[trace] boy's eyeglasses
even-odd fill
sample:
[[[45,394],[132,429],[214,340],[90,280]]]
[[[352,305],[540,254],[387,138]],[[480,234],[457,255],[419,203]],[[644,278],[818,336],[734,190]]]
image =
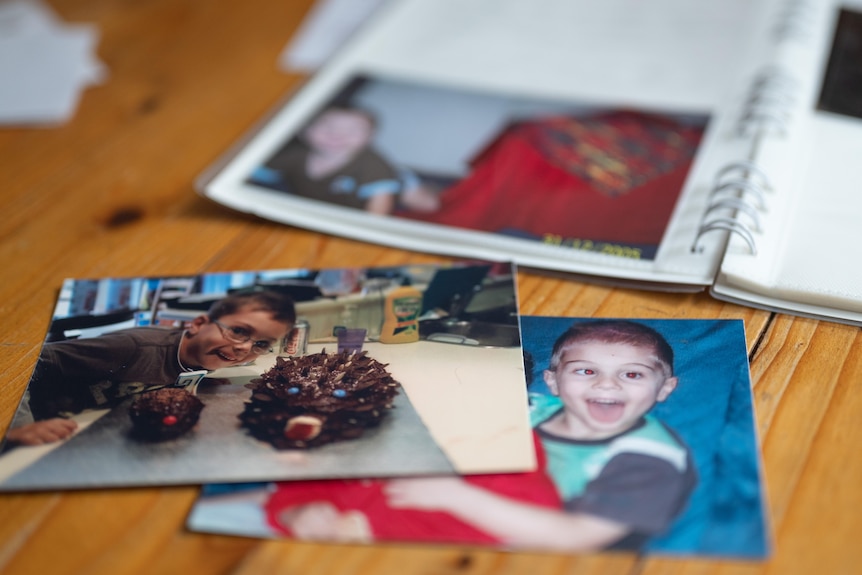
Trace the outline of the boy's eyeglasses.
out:
[[[232,326],[228,326],[216,320],[212,320],[219,328],[224,338],[234,343],[246,343],[250,341],[252,336],[251,332],[242,327]],[[252,341],[251,351],[257,355],[269,353],[273,351],[272,342],[265,340]]]

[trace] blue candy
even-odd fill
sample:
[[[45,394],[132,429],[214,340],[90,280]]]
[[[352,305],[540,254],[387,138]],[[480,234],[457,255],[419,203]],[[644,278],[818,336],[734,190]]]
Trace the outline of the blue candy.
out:
[[[343,398],[347,396],[347,392],[345,390],[341,389],[337,389],[333,391],[333,396],[340,398]]]

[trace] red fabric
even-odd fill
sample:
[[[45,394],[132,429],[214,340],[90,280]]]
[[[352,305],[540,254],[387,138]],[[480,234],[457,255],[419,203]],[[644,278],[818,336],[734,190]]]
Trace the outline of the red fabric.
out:
[[[447,225],[485,231],[524,234],[540,238],[549,233],[567,239],[589,240],[629,245],[658,245],[665,229],[688,172],[702,129],[683,126],[661,117],[622,112],[587,120],[552,118],[514,124],[473,160],[471,174],[442,193],[440,210],[432,214],[405,214],[405,217]]]
[[[277,484],[276,490],[264,507],[269,524],[280,533],[290,536],[291,532],[278,522],[277,518],[280,513],[299,505],[324,501],[332,504],[341,511],[360,511],[366,516],[372,528],[376,541],[412,541],[475,544],[499,544],[497,539],[446,513],[388,507],[383,489],[386,479],[357,480],[341,480],[282,482]],[[540,442],[534,434],[539,466],[536,471],[526,473],[474,475],[462,477],[465,481],[511,498],[551,508],[561,509],[562,505],[555,488],[545,471],[545,459]]]

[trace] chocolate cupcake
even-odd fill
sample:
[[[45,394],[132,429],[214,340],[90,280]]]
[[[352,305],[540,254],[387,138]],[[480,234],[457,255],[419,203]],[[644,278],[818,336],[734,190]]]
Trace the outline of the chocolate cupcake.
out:
[[[176,438],[190,431],[197,422],[204,405],[198,398],[184,389],[178,388],[163,388],[158,390],[144,393],[134,400],[129,409],[129,414],[133,425],[132,434],[135,438],[148,441],[160,441]]]
[[[290,358],[278,357],[275,366],[250,383],[252,395],[239,417],[243,425],[253,437],[268,442],[278,449],[309,448],[336,441],[360,437],[366,429],[378,426],[392,408],[400,386],[385,369],[386,365],[368,356],[366,351],[331,353],[323,352]]]

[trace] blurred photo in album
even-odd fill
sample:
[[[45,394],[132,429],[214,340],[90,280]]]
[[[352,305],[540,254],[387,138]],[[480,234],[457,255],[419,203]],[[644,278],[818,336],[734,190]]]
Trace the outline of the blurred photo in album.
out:
[[[852,217],[861,208],[854,186],[862,175],[854,154],[862,145],[862,123],[858,111],[859,42],[862,4],[784,0],[690,2],[681,0],[587,2],[579,0],[404,0],[384,4],[310,79],[197,180],[201,194],[231,208],[291,225],[417,251],[507,261],[584,278],[673,291],[710,290],[714,296],[747,305],[862,325],[862,276],[843,254],[862,239]]]
[[[525,316],[521,318],[528,404],[538,465],[531,472],[451,476],[270,482],[206,485],[187,522],[190,530],[247,536],[347,543],[402,542],[491,546],[500,549],[567,553],[608,551],[753,560],[767,558],[771,545],[742,321],[725,320],[580,319]]]
[[[0,491],[19,491],[246,481],[522,471],[535,468],[535,454],[529,431],[513,265],[476,261],[360,268],[240,271],[183,276],[67,280],[62,287],[38,361],[0,452]]]

